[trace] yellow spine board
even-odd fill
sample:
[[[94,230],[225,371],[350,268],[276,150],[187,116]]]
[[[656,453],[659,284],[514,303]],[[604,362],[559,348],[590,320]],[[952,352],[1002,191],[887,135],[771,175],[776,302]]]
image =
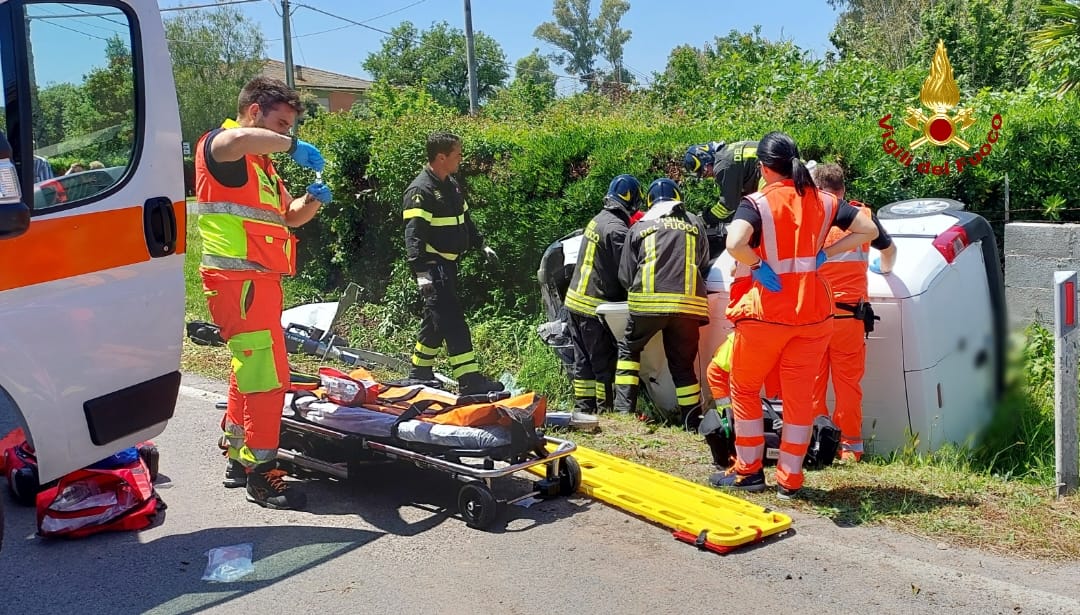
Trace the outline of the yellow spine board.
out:
[[[789,516],[765,508],[715,489],[694,483],[617,457],[579,446],[574,454],[582,470],[581,493],[635,514],[674,530],[676,538],[692,543],[704,533],[705,538],[700,547],[720,552],[728,551],[736,547],[756,542],[790,528],[792,520]],[[541,476],[545,468],[542,464],[528,470]]]

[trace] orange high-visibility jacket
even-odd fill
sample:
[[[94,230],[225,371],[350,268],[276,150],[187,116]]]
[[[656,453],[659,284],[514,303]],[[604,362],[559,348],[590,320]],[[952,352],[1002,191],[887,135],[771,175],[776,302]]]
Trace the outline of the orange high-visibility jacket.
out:
[[[727,307],[726,315],[733,322],[745,319],[788,325],[803,325],[821,322],[832,316],[833,308],[832,294],[825,280],[818,274],[816,261],[837,214],[839,202],[834,195],[809,188],[801,198],[795,190],[793,181],[789,179],[771,184],[763,190],[746,197],[758,211],[761,219],[760,243],[753,251],[778,274],[782,289],[774,294],[755,281],[744,295]],[[749,267],[740,263],[735,277],[750,275]]]
[[[247,180],[239,187],[226,186],[216,180],[207,167],[205,146],[209,132],[198,141],[195,156],[196,193],[199,230],[203,241],[203,268],[213,269],[277,273],[291,275],[295,273],[295,239],[285,221],[285,215],[289,204],[284,184],[267,155],[248,155],[243,158]],[[238,127],[238,123],[228,120],[222,126],[227,129]]]
[[[870,244],[865,243],[852,250],[830,257],[819,271],[831,287],[834,301],[854,305],[861,299],[867,299],[868,291],[867,274]],[[830,246],[847,236],[850,232],[833,227],[827,235],[825,246]],[[871,219],[871,211],[869,207],[857,201],[848,201],[854,206],[858,207],[860,216]],[[836,308],[834,303],[834,313],[841,315],[850,315],[850,311]]]

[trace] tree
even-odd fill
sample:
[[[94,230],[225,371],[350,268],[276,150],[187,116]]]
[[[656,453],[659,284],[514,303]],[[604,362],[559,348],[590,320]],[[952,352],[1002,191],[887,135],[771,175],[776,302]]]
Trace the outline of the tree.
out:
[[[515,78],[513,85],[519,84],[532,89],[534,93],[548,100],[555,98],[557,76],[551,71],[548,59],[540,55],[539,49],[534,49],[531,53],[519,59],[515,65]]]
[[[181,119],[183,139],[193,143],[206,131],[220,125],[225,118],[234,117],[237,111],[237,98],[240,91],[248,81],[259,74],[265,63],[265,42],[259,26],[234,7],[223,6],[210,11],[178,11],[175,17],[167,19],[164,24],[171,56]]]
[[[427,31],[418,31],[412,23],[406,21],[393,29],[378,52],[369,54],[362,65],[376,81],[383,81],[396,86],[405,86],[423,83],[426,89],[438,103],[465,112],[469,109],[468,90],[468,71],[465,34],[461,29],[453,28],[445,21],[434,25]],[[508,78],[507,63],[501,47],[495,40],[481,32],[474,32],[474,44],[477,66],[478,97],[482,101],[488,99]]]
[[[606,0],[601,3],[600,13],[597,18],[598,39],[601,55],[610,63],[612,71],[609,79],[618,83],[632,83],[636,80],[629,71],[622,66],[624,44],[630,40],[632,33],[620,27],[620,20],[631,7],[627,0]]]
[[[1047,20],[1046,24],[1032,33],[1031,40],[1039,67],[1047,72],[1056,82],[1059,94],[1064,94],[1072,90],[1080,81],[1080,4],[1067,0],[1043,0],[1038,7],[1038,14]]]
[[[1035,0],[829,0],[830,6],[842,10],[830,38],[843,57],[871,61],[891,70],[899,70],[914,66],[927,67],[939,39],[944,41],[959,81],[967,88],[1015,89],[1026,85],[1029,54],[1025,32],[1035,24]]]
[[[603,79],[632,81],[632,77],[622,66],[623,48],[632,33],[619,27],[620,20],[630,7],[628,0],[601,0],[599,15],[594,20],[590,14],[589,0],[554,0],[553,11],[554,22],[545,22],[539,25],[534,32],[534,36],[563,51],[551,55],[553,60],[592,89]],[[612,65],[611,75],[603,75],[594,66],[599,55]]]

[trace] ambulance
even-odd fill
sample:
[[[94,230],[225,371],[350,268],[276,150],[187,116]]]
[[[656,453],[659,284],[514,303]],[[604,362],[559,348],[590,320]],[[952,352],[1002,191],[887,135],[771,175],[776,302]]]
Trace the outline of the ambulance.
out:
[[[180,362],[184,315],[184,250],[185,208],[179,116],[170,60],[158,5],[152,0],[39,1],[35,0],[0,0],[0,129],[11,143],[11,157],[0,160],[0,417],[16,417],[36,451],[40,482],[45,483],[161,433],[173,414],[180,386]],[[40,173],[48,157],[101,163],[109,172],[89,190],[68,191],[66,199],[34,200],[48,180]],[[84,95],[83,125],[75,126],[73,109],[57,107],[56,84],[72,84]]]
[[[870,301],[879,320],[867,341],[867,362],[863,385],[863,434],[869,451],[882,455],[913,444],[921,451],[933,451],[945,444],[973,445],[990,421],[1003,388],[1006,323],[1003,277],[994,234],[987,220],[966,210],[959,201],[940,198],[922,198],[890,203],[877,212],[882,225],[893,238],[898,249],[896,266],[888,277],[867,272]],[[711,322],[702,328],[697,361],[699,380],[704,383],[709,361],[733,326],[723,315],[728,303],[732,262],[721,241],[710,241],[713,258],[707,280]],[[552,244],[543,257],[539,274],[548,317],[555,320],[576,259],[580,235],[575,233]],[[672,413],[678,404],[659,335],[648,343],[640,361],[642,386],[653,405]],[[628,315],[626,302],[599,305],[598,313],[618,340],[623,338]],[[832,408],[831,385],[827,401]],[[871,260],[879,255],[872,249]]]

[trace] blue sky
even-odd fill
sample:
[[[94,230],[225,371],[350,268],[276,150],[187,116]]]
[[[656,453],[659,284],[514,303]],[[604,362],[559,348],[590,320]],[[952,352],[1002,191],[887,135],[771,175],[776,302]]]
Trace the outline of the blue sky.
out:
[[[663,70],[669,50],[680,44],[699,46],[733,30],[746,31],[759,24],[763,35],[771,40],[788,39],[820,58],[832,47],[827,38],[837,16],[824,0],[769,0],[767,10],[764,2],[729,2],[719,1],[678,3],[661,0],[633,0],[621,24],[633,33],[625,48],[624,64],[642,81]],[[293,0],[294,61],[299,64],[360,77],[369,77],[360,65],[369,53],[379,50],[385,35],[359,26],[353,26],[296,4],[306,4],[387,31],[406,19],[423,29],[443,19],[454,27],[464,28],[463,0]],[[80,81],[83,73],[103,59],[103,39],[120,26],[98,17],[74,20],[46,20],[34,33],[39,82]],[[550,0],[472,0],[473,28],[498,40],[511,64],[537,47],[546,54],[555,50],[531,35],[538,24],[552,19]],[[264,0],[237,6],[260,25],[267,40],[267,56],[283,60],[279,0]],[[161,8],[205,3],[209,0],[159,0]],[[55,7],[49,8],[58,14],[65,12]],[[593,0],[594,13],[600,0]]]

